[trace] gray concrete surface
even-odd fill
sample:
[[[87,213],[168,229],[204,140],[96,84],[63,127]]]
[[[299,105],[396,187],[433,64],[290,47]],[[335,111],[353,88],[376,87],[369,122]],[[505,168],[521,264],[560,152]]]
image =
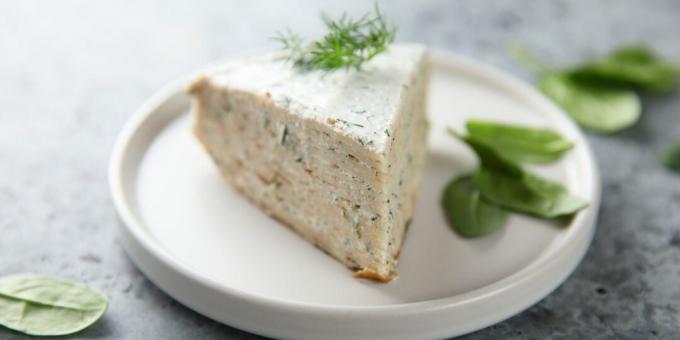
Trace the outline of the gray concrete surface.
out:
[[[99,323],[76,336],[80,338],[171,339],[249,339],[253,336],[209,320],[173,301],[141,275],[124,254],[117,239],[118,221],[109,198],[106,175],[107,159],[116,134],[135,108],[163,84],[206,63],[246,50],[276,47],[268,38],[276,30],[287,26],[312,36],[320,32],[319,9],[338,15],[343,10],[357,14],[371,7],[368,1],[288,1],[0,1],[0,275],[28,271],[52,274],[85,282],[106,292],[111,298],[110,310]],[[603,176],[603,204],[595,241],[580,267],[558,290],[528,310],[508,320],[468,336],[472,339],[609,339],[680,338],[680,176],[665,171],[656,161],[656,152],[672,139],[680,139],[680,90],[669,95],[644,97],[644,116],[638,126],[612,136],[589,135]],[[555,65],[566,65],[626,42],[643,41],[667,56],[680,57],[680,1],[406,1],[386,1],[383,6],[390,19],[399,25],[399,40],[420,42],[476,58],[529,80],[531,75],[509,57],[505,46],[512,41],[520,42]],[[13,339],[21,336],[0,328],[0,339]]]

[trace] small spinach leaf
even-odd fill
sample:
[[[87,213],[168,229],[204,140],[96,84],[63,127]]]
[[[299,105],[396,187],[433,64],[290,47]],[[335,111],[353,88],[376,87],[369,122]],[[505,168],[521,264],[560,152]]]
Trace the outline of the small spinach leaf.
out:
[[[615,132],[629,127],[638,121],[641,109],[639,98],[633,91],[619,88],[599,86],[576,80],[567,75],[556,73],[547,73],[538,84],[540,90],[568,112],[574,120],[582,126],[596,131],[608,133]]]
[[[517,125],[497,123],[488,121],[471,120],[466,123],[466,128],[470,136],[490,146],[505,157],[520,162],[543,163],[553,162],[558,159],[567,151],[573,147],[572,143],[553,130],[541,128],[531,128]]]
[[[444,190],[442,198],[442,205],[448,222],[454,231],[464,237],[477,237],[489,234],[501,228],[505,223],[508,217],[508,212],[498,206],[488,203],[480,194],[479,190],[475,187],[472,176],[464,176],[451,181]]]
[[[641,46],[627,46],[617,50],[605,57],[569,71],[570,75],[576,79],[598,84],[631,87],[658,93],[667,92],[676,87],[680,69],[675,65],[665,62],[649,50]]]
[[[45,276],[29,274],[19,274],[0,278],[0,325],[19,332],[32,335],[47,335],[51,336],[71,334],[79,331],[89,326],[99,319],[107,308],[107,300],[106,296],[85,286],[60,279]]]
[[[676,142],[668,147],[662,152],[661,157],[662,162],[667,168],[676,172],[680,172],[680,142]]]
[[[479,140],[472,136],[464,136],[457,133],[449,127],[448,131],[451,135],[461,140],[471,147],[477,155],[480,161],[482,167],[490,169],[514,177],[520,177],[523,175],[523,171],[519,165],[513,161],[505,158],[501,155],[489,145],[487,145],[484,141]]]
[[[476,186],[486,199],[505,208],[545,218],[553,218],[570,215],[586,207],[587,203],[581,199],[569,194],[567,190],[558,183],[547,180],[528,172],[521,178],[512,177],[487,169],[481,168],[475,176],[474,181]]]

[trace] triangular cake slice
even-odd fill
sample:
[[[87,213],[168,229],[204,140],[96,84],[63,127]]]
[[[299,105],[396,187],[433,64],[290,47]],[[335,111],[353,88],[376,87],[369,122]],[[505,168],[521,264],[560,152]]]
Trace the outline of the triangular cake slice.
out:
[[[355,271],[357,277],[388,281],[394,277],[404,235],[412,217],[427,149],[426,140],[428,125],[425,112],[429,79],[429,64],[426,49],[418,45],[391,45],[387,51],[373,58],[358,70],[313,71],[297,69],[277,53],[229,64],[202,77],[190,85],[195,133],[225,177],[234,187],[268,214],[289,226],[303,237]]]

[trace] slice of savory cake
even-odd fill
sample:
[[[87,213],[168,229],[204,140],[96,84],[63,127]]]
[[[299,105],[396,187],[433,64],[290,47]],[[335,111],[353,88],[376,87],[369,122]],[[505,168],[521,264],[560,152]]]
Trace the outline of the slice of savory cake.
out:
[[[278,53],[229,64],[200,78],[190,85],[195,133],[224,176],[235,188],[270,215],[287,225],[305,238],[355,271],[355,276],[386,282],[394,277],[404,234],[412,217],[427,150],[426,139],[428,125],[425,112],[429,79],[429,64],[426,49],[417,45],[391,45],[388,50],[363,65],[360,70],[313,71],[296,69]]]

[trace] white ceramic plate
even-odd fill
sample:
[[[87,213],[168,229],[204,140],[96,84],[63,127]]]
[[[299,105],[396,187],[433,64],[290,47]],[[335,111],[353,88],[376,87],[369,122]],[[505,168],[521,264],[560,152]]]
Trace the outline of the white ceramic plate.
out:
[[[554,290],[576,267],[590,244],[599,203],[600,187],[594,160],[584,137],[563,112],[526,84],[502,72],[460,56],[434,51],[429,113],[431,123],[430,154],[415,216],[402,251],[398,280],[386,285],[353,278],[349,270],[258,210],[228,186],[190,132],[189,101],[183,90],[188,78],[173,83],[156,94],[135,113],[117,141],[110,165],[110,183],[114,202],[122,220],[122,242],[133,261],[158,286],[180,302],[209,317],[244,330],[278,338],[339,339],[377,338],[392,339],[438,338],[463,334],[494,324],[529,307]],[[465,120],[471,117],[549,127],[558,130],[576,143],[575,149],[555,165],[534,168],[545,176],[561,181],[575,194],[591,202],[565,229],[545,221],[514,214],[503,231],[478,239],[462,239],[447,227],[439,203],[441,190],[448,179],[475,168],[475,158],[469,150],[445,134],[446,125],[462,129]]]

